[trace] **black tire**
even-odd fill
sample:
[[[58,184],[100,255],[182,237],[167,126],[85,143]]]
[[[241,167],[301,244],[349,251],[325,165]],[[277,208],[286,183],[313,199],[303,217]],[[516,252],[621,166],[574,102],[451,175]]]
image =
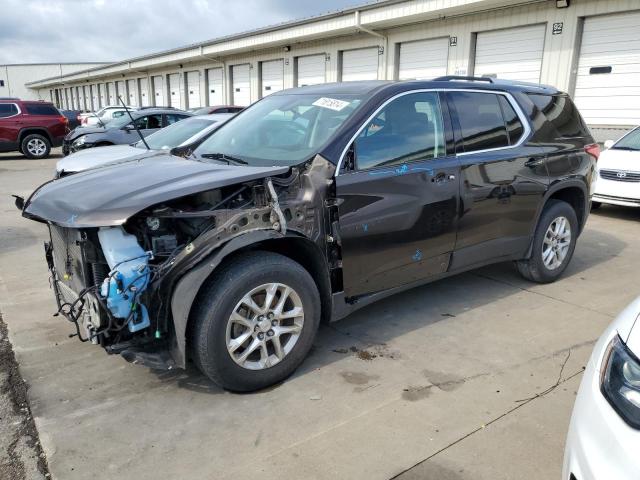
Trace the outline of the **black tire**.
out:
[[[30,134],[24,137],[20,145],[21,152],[29,159],[41,159],[46,158],[49,156],[51,148],[51,144],[48,138],[39,134]]]
[[[579,228],[576,214],[571,205],[566,202],[552,199],[546,205],[537,225],[534,238],[531,258],[518,261],[516,263],[519,272],[525,279],[539,283],[550,283],[558,279],[562,274],[570,262],[574,252]],[[566,255],[559,266],[551,270],[543,260],[543,242],[548,229],[552,222],[559,217],[564,217],[569,221],[571,235],[570,242]]]
[[[321,308],[318,289],[312,277],[302,266],[287,257],[269,252],[251,252],[230,261],[219,270],[199,294],[194,310],[190,347],[193,359],[201,371],[215,383],[228,390],[242,392],[252,391],[268,387],[285,379],[292,374],[302,362],[310,350],[320,322]],[[296,291],[304,309],[304,322],[297,341],[289,353],[275,365],[259,370],[251,370],[243,367],[234,361],[227,349],[226,338],[227,324],[234,309],[243,296],[255,288],[266,283],[283,283]]]
[[[591,204],[591,210],[595,210],[599,209],[602,205],[602,203],[600,202],[592,201]]]

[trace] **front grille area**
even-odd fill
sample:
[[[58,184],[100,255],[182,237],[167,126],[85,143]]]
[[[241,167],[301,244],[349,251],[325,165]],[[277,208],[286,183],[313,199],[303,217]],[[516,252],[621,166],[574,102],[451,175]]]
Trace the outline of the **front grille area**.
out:
[[[76,229],[64,228],[51,225],[50,230],[53,259],[56,272],[57,280],[63,283],[72,290],[77,293],[83,290],[87,284],[86,278],[87,272],[84,264],[81,237],[81,232]]]
[[[640,182],[640,173],[620,170],[600,170],[600,177],[604,179],[609,180],[625,182]]]

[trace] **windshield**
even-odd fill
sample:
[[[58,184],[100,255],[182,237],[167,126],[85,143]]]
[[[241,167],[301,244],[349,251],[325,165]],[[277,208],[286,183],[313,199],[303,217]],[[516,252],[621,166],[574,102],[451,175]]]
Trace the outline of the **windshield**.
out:
[[[612,148],[613,149],[627,150],[640,151],[640,128],[636,128],[617,142],[616,142]]]
[[[290,94],[288,95],[274,95],[267,97],[230,120],[197,148],[194,153],[200,157],[231,159],[238,159],[243,163],[262,166],[298,164],[308,159],[322,147],[361,103],[361,97],[350,95],[335,95],[331,96]]]
[[[214,124],[214,120],[198,118],[190,118],[177,122],[158,131],[146,137],[145,140],[151,149],[170,149],[180,145],[191,137]],[[141,140],[134,145],[139,148],[146,148]]]

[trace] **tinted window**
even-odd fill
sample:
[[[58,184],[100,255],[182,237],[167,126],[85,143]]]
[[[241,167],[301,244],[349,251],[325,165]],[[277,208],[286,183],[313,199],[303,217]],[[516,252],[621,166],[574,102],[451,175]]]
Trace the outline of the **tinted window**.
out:
[[[425,92],[401,96],[387,105],[365,128],[356,140],[356,156],[357,168],[364,169],[385,165],[393,165],[408,162],[425,160],[445,155],[442,120],[438,94],[431,92]]]
[[[497,94],[488,93],[458,92],[451,92],[448,97],[453,101],[462,133],[464,149],[466,152],[505,147],[509,145],[509,141]]]
[[[545,116],[557,131],[557,138],[568,137],[586,137],[590,135],[576,107],[569,97],[564,95],[547,95],[529,94],[529,97],[535,105]]]
[[[31,104],[27,103],[25,106],[27,113],[33,115],[50,115],[59,116],[60,114],[54,106],[45,104]]]
[[[506,126],[510,144],[512,145],[516,144],[521,137],[524,131],[524,127],[511,104],[504,95],[499,95],[498,99],[501,107],[504,120]]]
[[[18,112],[17,106],[14,104],[0,104],[0,118],[3,118],[12,116],[17,114]]]
[[[167,125],[170,125],[186,118],[189,116],[185,115],[171,114],[167,114],[166,117],[167,121]]]
[[[162,117],[159,113],[158,115],[152,115],[144,116],[136,120],[136,127],[139,129],[156,129],[161,128],[162,124]]]

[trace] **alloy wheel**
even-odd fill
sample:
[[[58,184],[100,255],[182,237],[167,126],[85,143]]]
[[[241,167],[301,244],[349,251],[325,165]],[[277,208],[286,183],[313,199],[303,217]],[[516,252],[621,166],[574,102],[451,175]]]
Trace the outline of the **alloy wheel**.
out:
[[[560,267],[564,261],[568,253],[571,243],[571,228],[569,220],[563,216],[555,218],[550,224],[545,234],[542,247],[542,259],[545,266],[550,270],[554,270]]]
[[[46,146],[45,142],[37,138],[33,138],[27,142],[27,148],[28,152],[34,156],[43,156],[46,151]]]
[[[235,307],[227,323],[226,334],[226,344],[229,355],[239,366],[251,370],[262,370],[278,364],[290,353],[300,337],[304,322],[304,308],[299,295],[293,288],[281,283],[269,283],[258,286],[245,294]]]

